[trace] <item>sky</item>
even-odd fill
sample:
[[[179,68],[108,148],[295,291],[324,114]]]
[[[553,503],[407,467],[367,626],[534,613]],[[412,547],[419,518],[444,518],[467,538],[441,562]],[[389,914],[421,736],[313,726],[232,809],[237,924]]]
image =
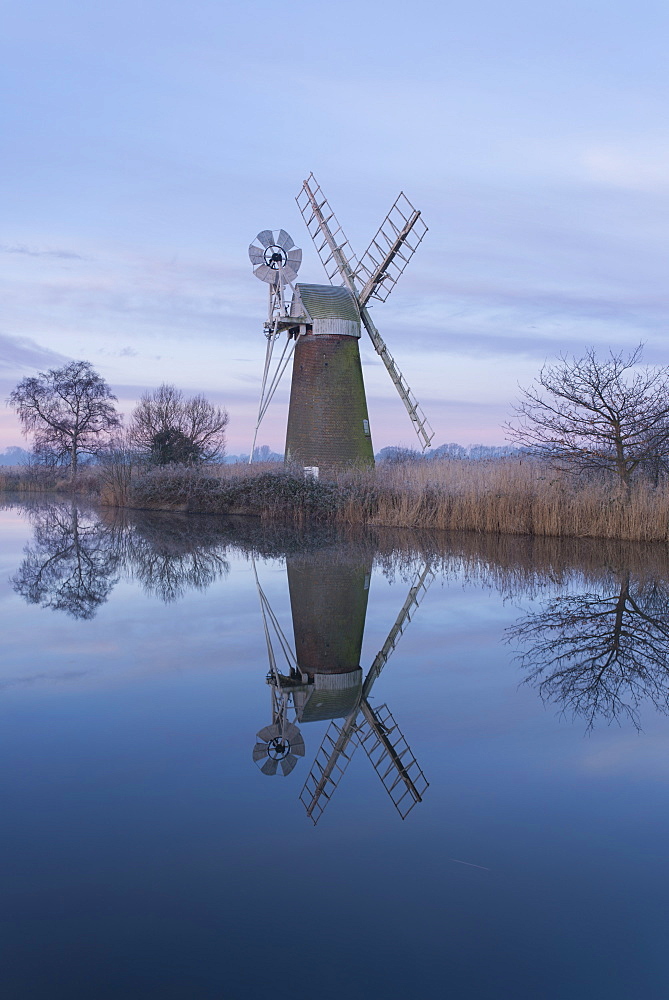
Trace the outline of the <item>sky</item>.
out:
[[[335,5],[296,0],[278,7],[204,0],[118,0],[113,5],[7,0],[0,13],[1,155],[0,160],[0,395],[4,399],[20,378],[73,359],[88,359],[110,383],[126,416],[141,393],[166,381],[228,407],[228,452],[249,451],[256,416],[265,347],[266,286],[253,276],[246,249],[259,230],[285,228],[305,253],[299,280],[320,283],[326,279],[294,200],[312,170],[360,256],[401,189],[421,211],[430,230],[388,301],[374,306],[374,320],[435,430],[434,442],[501,444],[518,386],[530,384],[545,361],[595,348],[627,351],[644,341],[646,362],[669,365],[666,331],[669,200],[668,62],[669,6],[659,0],[564,0],[558,5],[526,0],[451,1],[341,0]],[[360,342],[374,447],[417,444],[408,416],[369,340]],[[283,451],[289,384],[285,379],[259,432],[258,442]],[[20,428],[11,410],[0,406],[0,447],[22,444]]]

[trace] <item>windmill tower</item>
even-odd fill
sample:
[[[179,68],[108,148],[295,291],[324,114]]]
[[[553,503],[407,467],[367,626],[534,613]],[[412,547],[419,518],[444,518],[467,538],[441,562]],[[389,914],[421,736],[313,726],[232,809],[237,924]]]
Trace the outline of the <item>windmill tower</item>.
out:
[[[270,663],[267,681],[271,689],[273,722],[258,732],[252,757],[265,774],[289,774],[305,751],[304,739],[296,723],[331,720],[299,798],[315,825],[339,783],[356,748],[362,746],[397,811],[403,819],[421,799],[429,784],[387,705],[372,707],[369,700],[372,690],[435,575],[428,563],[417,573],[398,616],[364,679],[360,661],[372,560],[355,557],[325,561],[302,556],[288,558],[287,565],[295,641],[295,652],[282,630],[256,575]],[[278,669],[277,653],[286,657],[287,672]],[[294,722],[288,719],[289,710],[294,713]]]
[[[302,737],[294,723],[307,723],[348,716],[359,701],[363,680],[360,660],[372,565],[371,555],[362,558],[358,552],[334,555],[329,548],[325,554],[314,552],[288,556],[286,561],[295,650],[283,632],[256,575],[256,581],[262,610],[270,667],[266,678],[271,687],[273,727],[270,738],[267,727],[259,732],[253,757],[266,773],[277,773],[271,764],[265,771],[265,759],[271,748],[263,754],[263,745],[277,736],[285,737],[288,742],[301,747],[297,755],[304,754]],[[292,737],[287,728],[289,707],[294,710]],[[287,665],[280,671],[277,662],[277,652]]]
[[[304,183],[296,200],[331,284],[325,285],[294,283],[302,256],[283,229],[276,238],[270,231],[261,232],[248,250],[256,276],[270,284],[270,309],[264,331],[268,342],[256,432],[292,355],[293,367],[286,444],[286,460],[311,469],[334,469],[352,465],[373,465],[374,457],[359,349],[362,326],[367,331],[404,404],[424,450],[428,447],[434,434],[424,414],[386,346],[367,309],[371,299],[385,302],[428,229],[403,192],[399,195],[361,259],[357,260],[343,231],[312,173]],[[272,368],[275,342],[283,331],[287,334],[286,347]],[[290,306],[284,298],[286,284],[293,290]]]

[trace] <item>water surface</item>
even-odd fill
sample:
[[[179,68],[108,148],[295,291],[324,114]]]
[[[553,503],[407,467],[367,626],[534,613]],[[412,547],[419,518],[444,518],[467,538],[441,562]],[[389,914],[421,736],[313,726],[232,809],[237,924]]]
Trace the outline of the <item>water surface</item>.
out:
[[[103,512],[62,502],[8,503],[0,513],[0,616],[4,653],[0,675],[0,737],[3,999],[120,998],[319,998],[435,997],[570,1000],[666,998],[667,852],[669,564],[665,548],[503,538],[376,532],[352,535],[264,528],[253,520]]]

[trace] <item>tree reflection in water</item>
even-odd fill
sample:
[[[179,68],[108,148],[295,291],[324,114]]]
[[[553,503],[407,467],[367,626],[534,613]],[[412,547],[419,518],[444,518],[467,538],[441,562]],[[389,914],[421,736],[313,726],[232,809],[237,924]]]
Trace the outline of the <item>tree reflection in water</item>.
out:
[[[177,516],[148,514],[121,525],[120,532],[123,537],[124,561],[128,574],[140,582],[146,594],[157,597],[166,604],[183,598],[189,589],[205,590],[229,572],[229,563],[225,557],[227,538],[217,521],[187,515]]]
[[[30,512],[34,530],[34,540],[26,547],[24,560],[11,580],[14,590],[30,603],[64,612],[78,619],[91,619],[105,602],[122,574],[139,581],[146,593],[168,603],[179,599],[190,589],[205,589],[229,571],[224,551],[227,539],[222,528],[206,520],[146,514],[131,519],[115,513],[103,514],[73,503],[57,502],[44,506],[35,506]]]
[[[520,619],[507,633],[520,647],[519,659],[527,673],[526,681],[538,688],[542,698],[582,717],[592,726],[598,716],[610,721],[624,715],[638,725],[639,708],[646,699],[662,712],[669,711],[669,556],[666,546],[634,545],[607,541],[463,534],[442,534],[371,529],[366,532],[263,524],[255,519],[230,519],[163,512],[100,511],[77,503],[56,502],[30,509],[35,535],[11,584],[28,602],[61,611],[79,619],[92,619],[122,575],[138,581],[146,592],[164,602],[178,601],[191,589],[203,590],[228,573],[227,548],[249,555],[289,558],[291,554],[318,551],[343,543],[355,546],[361,561],[367,560],[388,573],[411,573],[417,561],[427,561],[445,579],[459,577],[496,590],[508,598],[558,588],[563,592],[545,602],[542,609]]]
[[[108,529],[94,516],[68,503],[57,503],[33,510],[34,541],[25,548],[25,559],[11,581],[15,591],[30,603],[62,611],[77,619],[92,619],[101,605],[105,602],[118,579],[119,560]]]
[[[615,573],[615,590],[607,594],[589,592],[559,596],[547,602],[542,609],[519,620],[508,632],[510,638],[525,647],[519,656],[522,666],[529,671],[525,682],[537,686],[543,700],[561,706],[563,710],[585,718],[590,729],[598,716],[610,722],[625,715],[639,728],[639,708],[645,699],[666,714],[669,710],[669,585],[666,579],[642,579],[625,568]]]

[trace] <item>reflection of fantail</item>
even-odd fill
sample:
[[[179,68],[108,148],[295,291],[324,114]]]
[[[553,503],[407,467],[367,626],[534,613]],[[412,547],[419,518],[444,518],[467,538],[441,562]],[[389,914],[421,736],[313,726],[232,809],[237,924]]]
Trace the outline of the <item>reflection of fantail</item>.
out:
[[[356,747],[361,743],[402,818],[421,800],[428,783],[386,705],[373,709],[368,701],[371,690],[434,576],[428,564],[418,573],[396,621],[364,680],[359,665],[366,613],[371,564],[361,564],[359,557],[349,560],[338,559],[328,565],[303,557],[288,558],[287,566],[295,642],[295,654],[281,628],[256,575],[270,663],[267,679],[272,691],[272,724],[259,731],[253,757],[265,774],[289,774],[305,751],[302,736],[295,722],[331,721],[300,796],[308,814],[316,824],[332,795]],[[285,658],[289,670],[282,674],[277,667],[277,653]],[[289,709],[294,713],[294,723],[288,720]]]
[[[275,711],[273,706],[273,715],[275,720],[272,724],[261,729],[257,734],[257,742],[253,751],[253,760],[260,765],[263,773],[270,775],[276,774],[279,767],[284,776],[291,772],[297,762],[297,757],[305,754],[304,743],[299,728],[285,719],[285,711]]]

